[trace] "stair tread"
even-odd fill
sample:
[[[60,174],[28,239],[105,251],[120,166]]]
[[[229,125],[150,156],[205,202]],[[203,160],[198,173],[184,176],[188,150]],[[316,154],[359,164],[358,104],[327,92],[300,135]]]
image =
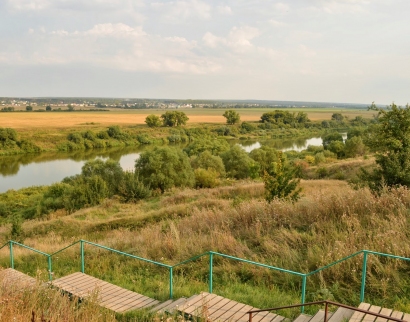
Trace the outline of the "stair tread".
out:
[[[354,312],[355,311],[345,308],[339,307],[333,314],[331,318],[327,321],[330,322],[343,322],[341,321],[346,320],[350,319]]]

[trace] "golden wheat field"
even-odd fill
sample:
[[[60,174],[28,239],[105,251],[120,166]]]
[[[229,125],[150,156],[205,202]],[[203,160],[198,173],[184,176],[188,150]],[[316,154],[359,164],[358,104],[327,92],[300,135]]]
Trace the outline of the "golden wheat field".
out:
[[[0,113],[0,127],[5,127],[17,129],[52,128],[64,128],[93,123],[105,126],[116,124],[117,125],[122,125],[145,124],[145,118],[150,114],[162,115],[165,110],[111,110],[109,111],[85,111],[63,112],[28,112]],[[314,121],[321,120],[330,120],[333,113],[341,113],[351,119],[357,116],[362,116],[368,118],[373,117],[374,111],[358,110],[322,109],[290,109],[291,112],[303,111],[307,113],[309,118]],[[225,119],[222,115],[225,109],[184,109],[183,111],[189,118],[188,123],[225,123]],[[238,109],[242,121],[259,121],[262,114],[274,110],[265,108],[250,109]]]

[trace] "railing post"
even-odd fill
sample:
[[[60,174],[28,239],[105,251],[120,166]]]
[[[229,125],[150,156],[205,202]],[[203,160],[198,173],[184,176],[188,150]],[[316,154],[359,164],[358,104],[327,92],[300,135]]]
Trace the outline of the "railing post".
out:
[[[306,289],[307,279],[307,275],[305,275],[307,274],[303,275],[302,280],[302,289],[301,300],[301,304],[303,304],[305,303]],[[301,313],[304,313],[304,306],[301,306]]]
[[[252,322],[252,314],[250,311],[249,316],[249,322]]]
[[[80,244],[81,260],[81,272],[84,273],[85,271],[84,254],[84,241],[82,240],[80,240]]]
[[[10,266],[13,270],[14,268],[14,260],[13,245],[13,241],[10,240],[9,244],[10,254]]]
[[[169,298],[172,299],[173,297],[173,267],[170,267],[169,270]]]
[[[325,311],[324,322],[327,322],[328,312],[328,303],[326,300],[325,305]]]
[[[367,271],[367,258],[368,254],[367,251],[364,251],[363,261],[362,272],[361,288],[360,297],[360,302],[364,302],[365,292],[366,277]]]
[[[52,281],[52,259],[50,255],[48,255],[48,267],[49,277],[49,281]]]
[[[214,253],[210,252],[209,265],[209,293],[212,293],[213,291],[213,254]]]

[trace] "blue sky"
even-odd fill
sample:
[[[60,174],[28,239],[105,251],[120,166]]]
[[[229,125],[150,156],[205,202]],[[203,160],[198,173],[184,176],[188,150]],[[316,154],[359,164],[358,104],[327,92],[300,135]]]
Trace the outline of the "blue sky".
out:
[[[0,0],[0,96],[56,96],[225,99],[258,99],[370,103],[374,101],[380,104],[395,102],[402,105],[410,101],[410,2],[403,0],[295,0],[284,1],[252,0],[203,1],[197,0],[155,1],[137,0]]]

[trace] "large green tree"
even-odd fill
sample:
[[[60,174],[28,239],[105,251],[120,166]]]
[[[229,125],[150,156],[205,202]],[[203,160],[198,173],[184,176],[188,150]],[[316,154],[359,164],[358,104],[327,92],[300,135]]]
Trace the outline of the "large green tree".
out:
[[[226,119],[226,123],[232,125],[240,122],[240,117],[239,113],[233,110],[226,110],[223,115]]]
[[[366,143],[375,153],[377,167],[372,172],[363,170],[361,177],[369,186],[374,191],[379,191],[384,186],[392,187],[400,185],[410,187],[410,106],[400,107],[393,103],[387,108],[379,108],[373,103],[368,109],[378,112],[376,123],[370,127],[365,138]]]
[[[172,127],[177,126],[185,125],[186,123],[189,119],[187,115],[184,112],[180,111],[168,111],[161,115],[161,117],[163,120],[163,125]]]
[[[195,183],[195,177],[188,157],[184,152],[179,149],[167,147],[155,147],[154,149],[141,153],[140,157],[136,162],[135,168],[138,175],[145,185],[149,185],[151,189],[159,189],[163,192],[175,186],[192,187]]]

